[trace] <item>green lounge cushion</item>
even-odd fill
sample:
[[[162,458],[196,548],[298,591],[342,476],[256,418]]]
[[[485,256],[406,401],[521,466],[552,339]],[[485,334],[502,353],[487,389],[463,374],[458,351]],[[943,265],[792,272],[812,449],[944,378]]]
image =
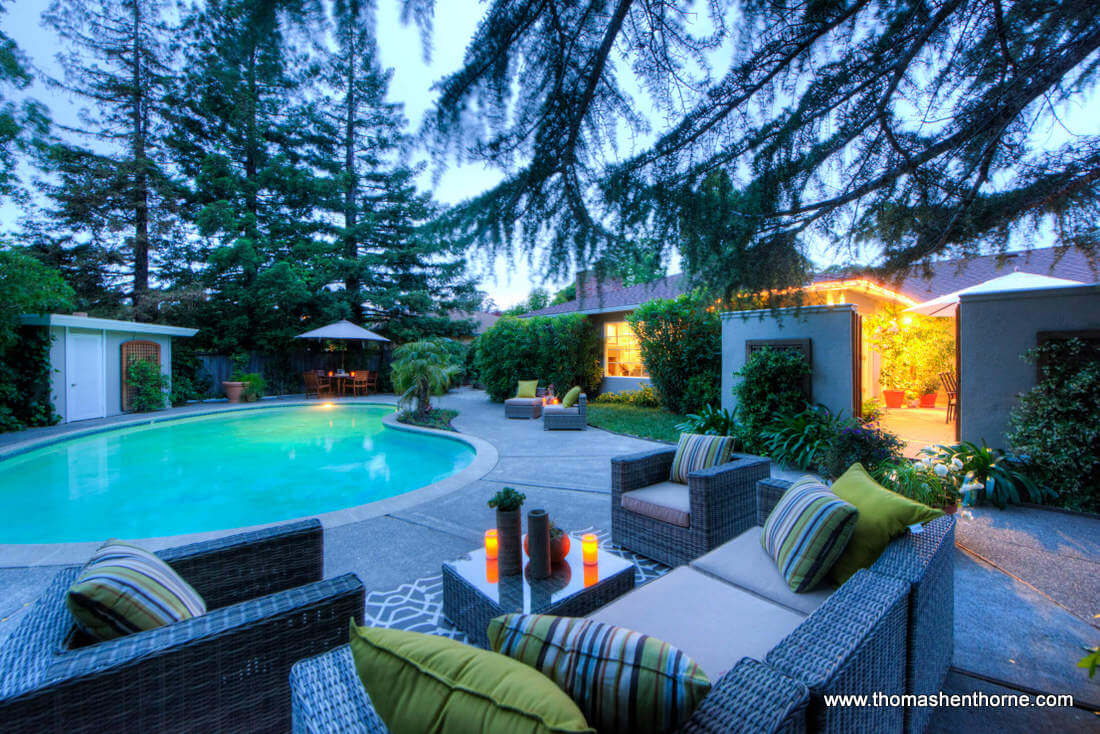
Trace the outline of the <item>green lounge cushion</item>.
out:
[[[577,402],[582,391],[579,386],[574,386],[566,393],[562,400],[562,407],[567,408],[574,406]]]
[[[711,689],[711,683],[700,667],[679,649],[660,640],[625,628],[589,619],[540,615],[509,614],[492,619],[489,624],[488,637],[492,648],[525,663],[551,679],[579,705],[588,721],[602,734],[621,732],[652,734],[679,729]]]
[[[550,680],[535,670],[509,657],[442,637],[401,630],[357,626],[351,621],[350,644],[357,672],[378,714],[393,734],[465,734],[469,732],[489,732],[505,734],[571,734],[575,732],[593,733],[577,705]]]
[[[694,434],[681,434],[670,471],[670,481],[687,484],[689,473],[713,467],[727,462],[735,447],[735,439],[731,437]]]
[[[839,497],[855,506],[859,512],[854,531],[846,549],[833,567],[831,577],[837,585],[842,584],[861,568],[867,568],[874,563],[892,540],[905,534],[909,525],[926,523],[942,515],[942,510],[934,509],[882,487],[870,476],[861,464],[855,463],[830,488]]]
[[[517,398],[535,398],[536,396],[538,384],[538,380],[520,380],[518,384],[516,395]]]
[[[796,481],[786,490],[765,522],[760,540],[762,546],[772,558],[792,591],[800,593],[812,591],[820,585],[844,551],[853,533],[859,514],[855,506],[841,499],[814,477],[807,476]]]
[[[81,571],[66,595],[66,604],[78,627],[94,639],[104,641],[182,621],[205,614],[206,606],[200,595],[167,564],[149,551],[136,546],[112,539],[98,548]]]

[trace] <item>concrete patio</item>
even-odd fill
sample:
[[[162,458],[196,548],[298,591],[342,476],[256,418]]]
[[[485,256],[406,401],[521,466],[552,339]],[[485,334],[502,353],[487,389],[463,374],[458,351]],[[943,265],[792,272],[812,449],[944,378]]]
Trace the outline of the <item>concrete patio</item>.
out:
[[[1021,507],[1005,511],[984,508],[959,515],[956,561],[955,667],[945,687],[949,693],[1034,691],[1074,694],[1080,705],[1100,703],[1100,679],[1092,681],[1074,664],[1084,653],[1082,647],[1100,642],[1096,605],[1100,597],[1100,519]],[[454,427],[492,443],[499,459],[486,475],[443,497],[405,510],[326,529],[326,575],[355,572],[370,591],[386,591],[439,572],[441,562],[477,547],[495,518],[485,502],[502,486],[512,486],[527,494],[527,507],[545,507],[555,522],[566,529],[609,528],[610,457],[654,447],[659,444],[597,430],[545,432],[540,421],[504,420],[502,406],[489,403],[483,392],[463,388],[442,398],[439,405],[460,411]],[[933,721],[932,731],[1033,731],[1042,726],[1064,731],[1096,731],[1098,717],[1082,708],[1064,709],[940,709]],[[6,637],[58,567],[33,564],[0,569],[0,640]],[[67,433],[72,425],[17,434],[23,438],[47,439]],[[216,403],[177,409],[181,413],[223,408]],[[13,435],[0,437],[0,452],[15,445]],[[773,469],[773,474],[791,477],[791,472]],[[106,419],[104,428],[120,422]],[[392,396],[371,396],[392,402]]]

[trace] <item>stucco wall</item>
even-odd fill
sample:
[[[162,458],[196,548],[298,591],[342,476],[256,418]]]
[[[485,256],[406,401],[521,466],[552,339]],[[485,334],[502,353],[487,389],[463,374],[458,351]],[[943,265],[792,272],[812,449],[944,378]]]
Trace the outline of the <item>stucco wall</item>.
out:
[[[733,373],[741,369],[746,359],[746,340],[771,339],[812,339],[812,397],[814,402],[824,404],[835,413],[852,414],[853,394],[852,314],[856,309],[851,303],[832,306],[807,306],[796,308],[722,313],[722,379],[721,398],[723,408],[732,411],[737,407],[732,389],[737,380]]]
[[[1100,330],[1100,285],[1085,286],[1010,293],[976,294],[962,297],[959,310],[960,358],[959,370],[960,392],[959,430],[961,439],[971,441],[985,440],[990,446],[1003,447],[1010,412],[1020,394],[1034,386],[1037,375],[1035,366],[1021,359],[1021,355],[1038,344],[1037,333],[1043,331]]]
[[[66,420],[66,376],[65,372],[67,343],[65,337],[65,329],[61,327],[47,327],[51,339],[50,356],[51,397],[55,413],[61,417],[62,421]]]

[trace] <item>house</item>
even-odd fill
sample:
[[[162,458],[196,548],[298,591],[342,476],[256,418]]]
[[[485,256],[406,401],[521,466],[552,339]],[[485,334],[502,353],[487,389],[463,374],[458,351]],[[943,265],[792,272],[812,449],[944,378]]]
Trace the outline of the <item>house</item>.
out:
[[[459,337],[458,340],[467,343],[472,342],[474,338],[484,333],[496,323],[503,314],[499,311],[477,311],[471,312],[456,310],[449,313],[448,316],[452,321],[471,321],[473,324],[473,334],[468,337]]]
[[[908,307],[1016,271],[1046,275],[1087,283],[1100,281],[1100,262],[1092,262],[1082,250],[1049,247],[1003,254],[944,260],[916,268],[896,281],[884,281],[854,270],[842,275],[820,274],[804,287],[807,304],[830,306],[850,303],[860,315],[870,315],[890,303]],[[642,363],[636,339],[626,320],[627,315],[646,301],[676,297],[689,289],[688,278],[682,274],[670,275],[649,283],[627,286],[615,279],[598,280],[579,272],[576,283],[578,299],[526,313],[523,317],[577,313],[589,315],[603,334],[603,391],[614,392],[634,390],[647,383],[648,376]],[[867,396],[878,394],[877,376],[878,367],[874,354],[861,356],[860,381]]]

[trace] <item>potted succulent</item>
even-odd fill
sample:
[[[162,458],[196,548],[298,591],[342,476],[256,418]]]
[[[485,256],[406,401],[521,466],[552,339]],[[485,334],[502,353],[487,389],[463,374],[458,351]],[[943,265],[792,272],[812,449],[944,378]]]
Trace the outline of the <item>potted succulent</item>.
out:
[[[520,511],[526,496],[510,487],[504,487],[488,501],[488,507],[495,508],[498,534],[498,566],[500,575],[505,576],[519,574],[522,570],[521,530],[522,522]]]

